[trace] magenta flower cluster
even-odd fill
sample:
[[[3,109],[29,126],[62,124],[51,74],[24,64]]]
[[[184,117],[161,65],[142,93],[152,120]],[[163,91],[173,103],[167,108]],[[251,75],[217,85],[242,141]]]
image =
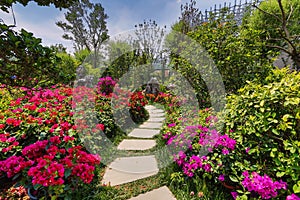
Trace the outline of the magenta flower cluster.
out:
[[[109,76],[104,77],[100,78],[98,84],[97,83],[98,92],[101,94],[106,95],[110,95],[112,93],[115,86],[117,82],[111,77]]]
[[[67,136],[62,137],[58,136],[54,136],[47,140],[38,141],[26,147],[22,150],[22,156],[12,156],[0,162],[0,173],[6,173],[9,178],[15,176],[16,174],[24,172],[26,176],[31,177],[33,185],[39,184],[45,187],[67,184],[73,181],[76,177],[85,183],[90,183],[92,180],[94,175],[95,165],[100,164],[100,157],[96,155],[90,154],[84,151],[81,146],[74,146],[67,149],[63,147],[67,142],[72,142],[74,138]]]
[[[300,196],[299,198],[296,194],[290,194],[292,195],[288,195],[286,198],[286,200],[300,200]]]
[[[182,167],[183,172],[189,177],[193,177],[196,171],[199,170],[210,173],[212,170],[212,166],[216,164],[216,161],[212,160],[210,156],[203,156],[192,154],[190,155],[189,151],[186,153],[184,152],[188,150],[193,151],[193,144],[198,143],[203,149],[207,149],[208,152],[219,151],[224,155],[228,154],[235,149],[236,141],[232,139],[227,135],[221,135],[217,130],[211,130],[207,127],[199,125],[195,126],[187,126],[183,132],[179,135],[171,136],[167,142],[168,145],[176,148],[180,150],[177,155],[174,155],[174,159],[178,166]]]
[[[278,194],[278,190],[282,189],[286,190],[287,188],[287,183],[282,181],[282,180],[274,182],[269,176],[265,175],[264,176],[260,176],[257,172],[252,172],[250,176],[247,170],[241,174],[245,177],[243,181],[242,180],[242,184],[248,191],[257,193],[259,195],[264,199],[270,199],[276,197]]]
[[[33,165],[34,162],[30,160],[28,161],[26,161],[23,157],[19,156],[12,156],[7,159],[3,161],[0,161],[0,176],[2,172],[6,173],[8,178],[10,178],[23,171],[25,168],[30,166]]]

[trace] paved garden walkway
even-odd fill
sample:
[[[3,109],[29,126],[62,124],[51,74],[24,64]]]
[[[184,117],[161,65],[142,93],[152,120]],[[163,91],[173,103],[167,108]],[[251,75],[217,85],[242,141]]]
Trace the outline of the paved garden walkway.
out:
[[[156,175],[159,170],[157,165],[157,161],[154,155],[149,155],[145,156],[141,156],[123,157],[118,158],[111,163],[106,169],[105,173],[101,182],[105,184],[109,184],[112,186],[118,185],[131,182],[151,176]],[[127,135],[136,139],[126,139],[121,142],[117,148],[120,150],[125,150],[144,151],[152,148],[156,145],[156,141],[152,138],[156,135],[160,133],[160,129],[163,123],[164,119],[164,111],[153,106],[149,105],[146,108],[150,115],[149,120],[128,134]],[[163,186],[147,193],[134,197],[128,200],[155,200],[159,199],[168,200],[176,200],[170,190],[165,186]]]

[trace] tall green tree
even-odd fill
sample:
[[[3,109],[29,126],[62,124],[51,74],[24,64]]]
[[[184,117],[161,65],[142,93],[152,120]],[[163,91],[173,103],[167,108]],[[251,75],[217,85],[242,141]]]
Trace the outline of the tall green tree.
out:
[[[299,25],[300,17],[300,4],[299,0],[267,0],[258,5],[255,5],[256,9],[249,17],[245,19],[244,23],[250,28],[260,31],[260,35],[263,40],[266,40],[266,48],[286,53],[294,62],[293,68],[300,71],[300,29]]]
[[[132,48],[128,42],[120,40],[116,40],[118,41],[110,41],[108,45],[108,61],[107,65],[108,65],[107,75],[109,75],[115,79],[118,79],[122,77],[125,73],[129,71],[132,66],[134,65],[135,59],[134,50],[133,52]]]
[[[197,52],[212,59],[222,77],[226,92],[229,93],[234,93],[249,80],[256,78],[263,79],[267,75],[271,68],[272,58],[274,53],[265,49],[265,41],[259,37],[259,31],[244,26],[239,26],[233,15],[228,9],[224,8],[218,17],[211,13],[210,18],[207,22],[201,23],[197,25],[197,19],[192,19],[186,16],[195,17],[198,9],[194,8],[195,2],[190,5],[183,7],[182,16],[179,21],[172,28],[173,32],[179,32],[183,35],[186,35],[203,49],[196,49],[192,52]],[[172,48],[170,49],[172,61],[175,70],[179,71],[195,89],[199,102],[203,106],[210,106],[209,99],[208,89],[203,79],[204,74],[199,73],[199,69],[208,70],[211,63],[205,63],[205,60],[199,61],[199,66],[194,66],[181,56],[182,52],[182,48],[193,48],[188,46],[186,40],[179,37],[174,37],[171,33],[168,37],[168,42]]]
[[[41,44],[42,40],[39,38],[34,37],[33,33],[30,32],[23,29],[19,32],[15,31],[13,26],[9,26],[2,22],[0,22],[0,83],[9,86],[24,86],[30,88],[37,86],[45,86],[57,83],[67,82],[71,79],[69,78],[65,81],[64,76],[65,74],[62,68],[65,65],[59,65],[62,59],[56,55],[56,51],[52,48],[46,47]],[[8,8],[12,6],[15,3],[20,3],[26,6],[30,1],[35,2],[39,5],[48,6],[52,4],[59,8],[63,8],[67,7],[78,0],[64,0],[60,1],[52,0],[4,0],[0,2],[0,9],[5,12],[8,12]]]
[[[67,8],[67,12],[65,14],[65,18],[67,22],[60,21],[56,23],[58,27],[62,28],[65,33],[63,36],[64,39],[73,41],[75,50],[78,51],[85,49],[92,51],[98,52],[100,48],[102,43],[108,38],[108,31],[106,25],[106,20],[108,19],[108,15],[104,11],[104,9],[100,3],[95,3],[97,4],[92,3],[88,0],[81,0],[73,4]]]
[[[23,29],[19,32],[14,31],[12,28],[0,22],[0,82],[7,85],[14,86],[20,86],[33,87],[37,85],[41,86],[49,84],[53,84],[60,81],[57,75],[61,70],[60,70],[58,65],[59,59],[56,55],[54,50],[48,47],[44,47],[41,43],[41,39],[33,37],[33,33],[28,32]]]

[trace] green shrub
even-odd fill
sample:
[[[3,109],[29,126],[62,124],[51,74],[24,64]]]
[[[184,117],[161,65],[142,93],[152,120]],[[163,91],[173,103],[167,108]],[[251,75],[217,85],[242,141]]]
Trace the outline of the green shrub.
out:
[[[58,63],[58,68],[59,66],[60,70],[58,74],[60,82],[60,83],[64,84],[68,84],[76,79],[76,69],[79,65],[79,60],[78,62],[75,58],[68,54],[63,52],[60,52],[55,55],[60,59]]]
[[[231,157],[232,160],[230,168],[232,176],[236,176],[239,181],[243,180],[241,175],[243,171],[255,171],[261,175],[266,174],[272,178],[277,180],[281,179],[288,183],[288,193],[300,193],[300,169],[299,165],[300,161],[300,106],[300,74],[296,72],[291,72],[287,69],[275,70],[263,81],[264,85],[259,83],[250,82],[244,87],[239,90],[238,94],[229,96],[225,112],[226,133],[229,130],[235,130],[229,135],[237,141],[235,156]]]
[[[5,88],[0,88],[0,112],[2,112],[8,108],[9,106],[10,100],[12,99],[11,95],[10,95],[8,90]]]

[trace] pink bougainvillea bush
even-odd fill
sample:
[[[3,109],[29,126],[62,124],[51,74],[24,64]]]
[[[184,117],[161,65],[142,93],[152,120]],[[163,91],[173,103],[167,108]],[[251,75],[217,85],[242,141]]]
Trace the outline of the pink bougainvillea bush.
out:
[[[0,104],[0,177],[5,177],[11,180],[21,180],[20,183],[27,188],[31,188],[35,190],[43,190],[46,194],[52,198],[65,197],[70,197],[72,192],[76,191],[84,184],[90,184],[95,176],[95,172],[101,161],[111,153],[109,148],[102,146],[102,142],[107,140],[102,140],[103,136],[110,138],[123,133],[117,125],[114,118],[113,112],[133,108],[137,110],[142,108],[147,102],[142,94],[125,91],[120,88],[116,87],[116,81],[111,79],[111,77],[105,77],[100,79],[99,83],[95,89],[83,86],[79,86],[75,88],[59,85],[44,89],[13,88],[18,93],[17,97],[11,97],[5,90],[5,86],[1,91],[5,99],[1,99]],[[119,112],[119,117],[123,118],[123,112]],[[114,107],[112,107],[111,101],[116,102]]]
[[[95,169],[100,163],[100,156],[95,154],[89,153],[82,142],[85,136],[80,135],[81,130],[85,130],[87,135],[93,132],[104,131],[106,125],[99,122],[93,127],[88,127],[86,123],[79,118],[75,121],[73,109],[81,103],[80,101],[74,102],[73,91],[85,97],[88,93],[88,88],[76,88],[76,90],[65,86],[53,86],[53,88],[32,90],[25,88],[16,88],[23,94],[9,100],[8,106],[3,106],[0,115],[0,176],[9,178],[13,180],[21,177],[21,183],[27,188],[39,189],[44,188],[47,194],[54,198],[68,195],[82,184],[90,184],[93,178]]]
[[[234,135],[234,131],[230,130],[226,134],[217,131],[219,120],[210,109],[199,110],[199,117],[196,119],[191,119],[190,123],[197,125],[187,125],[181,122],[185,119],[178,117],[177,120],[167,118],[168,123],[163,129],[162,137],[168,146],[177,150],[173,157],[176,165],[175,170],[170,177],[173,184],[180,183],[182,177],[191,184],[187,184],[191,189],[200,188],[203,184],[203,180],[218,187],[231,191],[232,198],[239,200],[245,199],[299,199],[298,195],[291,193],[288,189],[288,181],[275,177],[271,177],[261,171],[246,171],[240,172],[239,170],[245,168],[250,168],[250,166],[243,166],[242,163],[237,164],[238,160],[236,156],[237,148],[237,143],[241,142],[234,139],[230,136]],[[251,148],[243,148],[244,154],[248,154]],[[194,184],[199,182],[199,186]]]

